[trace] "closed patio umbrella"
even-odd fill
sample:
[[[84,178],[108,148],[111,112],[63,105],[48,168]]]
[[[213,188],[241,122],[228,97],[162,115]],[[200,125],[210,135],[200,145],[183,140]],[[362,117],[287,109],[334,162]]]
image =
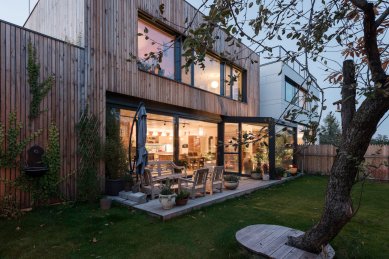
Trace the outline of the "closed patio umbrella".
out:
[[[143,175],[145,167],[147,165],[148,159],[148,153],[145,146],[146,145],[147,131],[147,117],[146,110],[144,106],[145,105],[141,105],[138,111],[138,118],[136,121],[136,127],[137,125],[136,132],[137,147],[136,158],[136,162],[137,174]]]

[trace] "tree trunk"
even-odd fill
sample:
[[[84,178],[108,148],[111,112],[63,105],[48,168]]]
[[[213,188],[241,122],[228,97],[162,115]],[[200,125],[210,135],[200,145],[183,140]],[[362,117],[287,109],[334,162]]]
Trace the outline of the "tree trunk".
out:
[[[378,123],[389,108],[389,102],[388,98],[378,94],[374,97],[367,98],[355,114],[354,112],[355,102],[354,93],[354,89],[347,88],[342,91],[342,105],[347,104],[344,110],[342,106],[342,120],[343,128],[342,140],[339,151],[332,166],[326,194],[324,209],[319,223],[309,230],[304,235],[297,237],[289,237],[288,244],[295,247],[314,253],[319,253],[341,230],[346,223],[350,221],[354,214],[353,204],[351,198],[351,191],[354,184],[360,166],[364,159],[364,155],[369,145],[371,138],[375,132]],[[349,87],[345,83],[343,87]]]

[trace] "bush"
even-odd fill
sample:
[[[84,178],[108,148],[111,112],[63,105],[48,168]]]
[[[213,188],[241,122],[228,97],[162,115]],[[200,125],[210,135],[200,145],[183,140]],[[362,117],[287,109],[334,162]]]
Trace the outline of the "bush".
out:
[[[275,177],[278,178],[283,177],[283,176],[286,171],[284,168],[280,167],[276,167],[275,170]]]
[[[104,156],[106,173],[106,177],[110,179],[118,179],[124,176],[125,172],[128,171],[127,157],[126,150],[123,144],[120,134],[120,127],[118,122],[115,118],[113,114],[108,114],[107,118],[106,135],[106,141],[104,149]]]

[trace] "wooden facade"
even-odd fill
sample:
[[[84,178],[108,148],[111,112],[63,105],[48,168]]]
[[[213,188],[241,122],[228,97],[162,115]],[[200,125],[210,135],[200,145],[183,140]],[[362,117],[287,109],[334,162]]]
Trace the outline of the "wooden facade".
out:
[[[35,131],[42,129],[43,133],[32,142],[45,148],[47,146],[48,130],[51,123],[55,123],[59,130],[60,134],[61,158],[61,179],[76,171],[77,166],[75,125],[78,119],[81,108],[80,104],[82,97],[84,82],[84,53],[83,49],[20,27],[0,21],[0,80],[1,85],[0,94],[0,120],[7,131],[8,127],[8,117],[11,112],[16,112],[17,121],[24,124],[19,137],[23,139]],[[30,90],[28,82],[27,66],[28,54],[27,47],[30,40],[37,52],[37,58],[40,65],[41,78],[46,78],[51,75],[55,75],[55,85],[42,102],[40,107],[43,112],[38,118],[30,122],[29,118]],[[11,192],[17,196],[17,201],[24,206],[29,205],[29,195],[17,192],[0,181],[0,197],[6,192]],[[75,194],[75,175],[71,175],[60,186],[66,198],[73,199]],[[20,174],[19,169],[6,169],[0,168],[0,176],[1,180],[13,180]],[[26,158],[22,155],[21,159],[22,163]]]
[[[101,122],[101,137],[105,136],[105,119],[107,100],[107,94],[116,94],[163,104],[168,104],[179,109],[181,107],[208,114],[230,116],[255,117],[259,115],[259,56],[243,45],[241,48],[227,46],[225,41],[226,35],[220,31],[216,32],[220,39],[211,51],[217,54],[227,49],[231,54],[238,50],[244,58],[249,56],[258,63],[252,64],[249,58],[239,59],[235,64],[245,70],[247,75],[247,102],[240,102],[180,83],[176,81],[138,70],[136,62],[128,62],[131,53],[137,53],[137,25],[138,13],[142,12],[157,17],[159,4],[165,3],[164,17],[172,23],[165,25],[178,33],[182,33],[186,16],[190,20],[195,16],[196,9],[183,0],[72,0],[68,1],[58,0],[40,0],[24,26],[30,30],[1,22],[1,43],[0,48],[1,76],[1,122],[6,122],[9,112],[16,111],[18,120],[25,124],[21,138],[37,129],[44,129],[43,133],[35,142],[45,148],[47,140],[47,130],[52,120],[60,128],[62,165],[61,170],[62,177],[77,170],[76,140],[75,127],[80,113],[85,104],[89,105],[91,111],[96,114]],[[27,83],[26,66],[27,57],[26,44],[30,39],[37,48],[38,60],[41,65],[41,76],[44,78],[51,74],[56,74],[56,86],[43,101],[42,110],[48,110],[30,125],[28,120],[29,106],[29,87]],[[75,194],[75,177],[71,176],[64,182],[62,188],[67,197],[73,198]],[[1,175],[8,179],[16,178],[18,171],[2,170]],[[193,24],[194,27],[201,22],[202,16],[197,14]],[[20,198],[22,204],[28,204],[26,195]],[[4,194],[4,186],[0,185],[0,195]],[[69,43],[74,43],[82,47],[75,46]]]

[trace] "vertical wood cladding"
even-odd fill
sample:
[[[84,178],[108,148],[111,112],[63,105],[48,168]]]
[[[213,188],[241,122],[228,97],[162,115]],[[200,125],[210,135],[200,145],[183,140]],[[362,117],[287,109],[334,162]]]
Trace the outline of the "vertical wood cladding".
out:
[[[75,125],[78,119],[81,107],[80,102],[84,80],[83,49],[65,43],[4,22],[0,21],[0,84],[0,119],[6,130],[9,128],[8,119],[10,112],[16,112],[17,121],[24,124],[19,139],[23,139],[39,129],[43,130],[41,135],[30,144],[38,144],[46,149],[48,137],[48,129],[52,121],[58,127],[60,135],[61,157],[61,177],[64,178],[77,170],[76,140]],[[40,64],[41,78],[46,78],[53,74],[56,80],[53,88],[43,100],[40,107],[41,115],[33,121],[29,121],[30,91],[28,83],[27,65],[28,55],[27,47],[30,40],[37,52],[37,60]],[[9,191],[17,196],[17,201],[24,207],[29,205],[29,195],[25,193],[20,193],[6,185],[0,180],[0,197]],[[71,199],[75,197],[75,174],[67,178],[61,185],[61,189],[66,198]],[[0,171],[0,178],[4,180],[13,180],[20,174],[19,169],[2,169]],[[26,160],[25,152],[22,157],[22,161]]]

